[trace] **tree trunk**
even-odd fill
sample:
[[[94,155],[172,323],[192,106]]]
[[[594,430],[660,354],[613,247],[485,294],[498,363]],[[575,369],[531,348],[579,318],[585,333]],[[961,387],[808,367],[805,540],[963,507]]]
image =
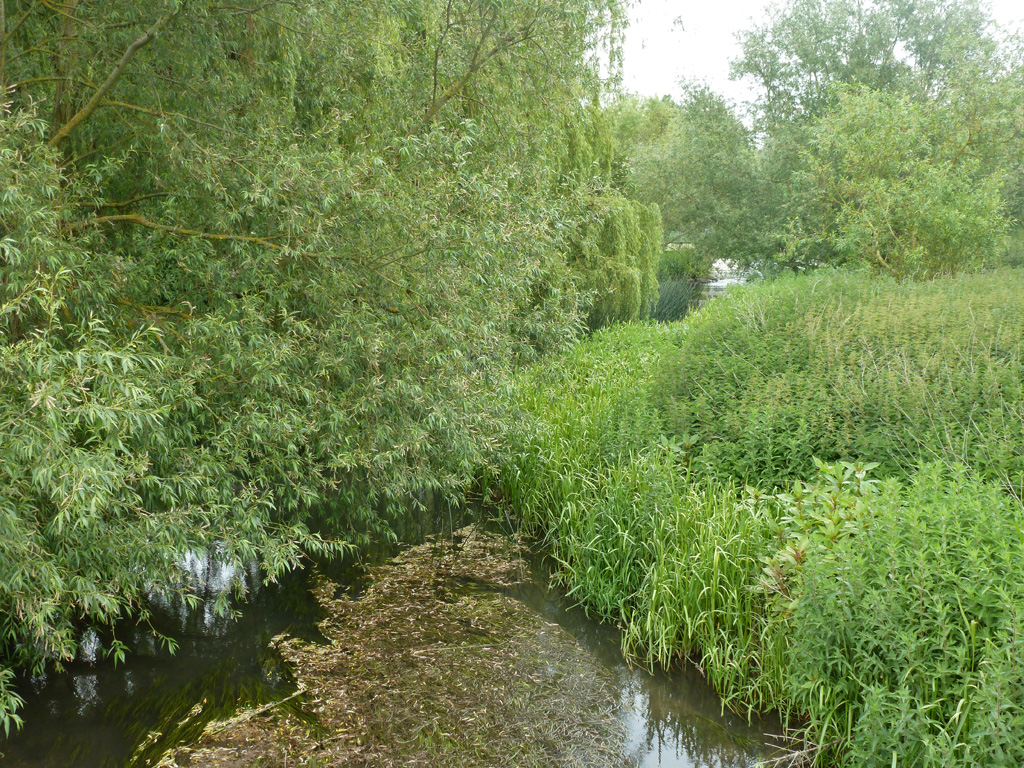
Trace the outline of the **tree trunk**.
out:
[[[71,78],[77,56],[76,36],[77,32],[77,20],[75,16],[78,0],[66,0],[61,12],[61,35],[54,55],[55,70],[58,78],[54,94],[54,103],[51,121],[51,136],[57,134],[76,112],[72,99],[73,84]]]

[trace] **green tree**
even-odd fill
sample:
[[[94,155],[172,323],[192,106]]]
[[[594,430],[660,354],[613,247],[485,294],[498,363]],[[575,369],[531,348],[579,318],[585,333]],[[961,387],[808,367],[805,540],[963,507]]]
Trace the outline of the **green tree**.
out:
[[[832,85],[857,84],[880,90],[914,90],[934,95],[965,60],[991,53],[997,47],[990,34],[991,20],[980,0],[792,0],[773,9],[767,22],[741,34],[742,56],[733,63],[733,78],[750,77],[762,93],[756,105],[766,126],[794,120],[811,120],[822,115],[833,101]]]
[[[671,253],[689,253],[694,277],[705,277],[715,260],[725,259],[748,263],[762,256],[765,245],[761,238],[764,193],[757,151],[751,134],[724,100],[705,88],[692,88],[682,104],[675,108],[666,129],[648,142],[636,146],[631,161],[632,180],[640,200],[658,205],[662,214],[666,245],[670,249],[683,247],[687,250]]]
[[[580,228],[571,245],[570,262],[578,274],[581,287],[590,296],[588,326],[594,329],[617,322],[647,318],[659,293],[656,272],[662,239],[660,215],[657,206],[643,204],[612,191],[589,199],[590,219]]]
[[[0,721],[11,723],[10,665],[45,665],[74,655],[77,627],[144,611],[147,584],[175,582],[178,554],[216,542],[228,561],[259,560],[270,577],[299,563],[304,551],[338,549],[309,532],[311,514],[325,508],[341,540],[356,540],[356,530],[383,535],[410,495],[429,490],[455,495],[492,452],[502,415],[489,395],[516,365],[573,339],[589,309],[569,261],[573,236],[593,220],[578,199],[593,192],[588,180],[565,174],[565,124],[601,91],[595,46],[613,34],[623,15],[618,0],[498,2],[481,0],[300,0],[223,4],[205,0],[69,0],[60,4],[0,0],[0,82],[9,86],[0,124],[0,436],[4,477],[0,513]]]
[[[639,203],[634,199],[617,136],[616,113],[595,103],[579,111],[565,126],[567,151],[563,160],[561,188],[566,200],[574,209],[574,224],[568,231],[568,256],[573,278],[586,297],[587,325],[592,329],[613,323],[641,319],[648,316],[657,297],[657,258],[662,240],[661,217],[656,206]]]
[[[973,149],[971,124],[961,114],[938,103],[862,89],[841,89],[836,107],[814,126],[808,151],[808,170],[812,192],[809,204],[817,219],[817,230],[802,232],[791,244],[796,249],[827,245],[839,262],[862,263],[897,276],[942,274],[982,264],[996,257],[1006,225],[1001,194],[1004,175],[987,164]]]
[[[875,269],[928,274],[990,261],[1005,222],[997,210],[1000,193],[1009,216],[1019,211],[1020,99],[1018,56],[1010,45],[998,45],[986,7],[975,0],[793,0],[775,9],[768,22],[743,35],[743,55],[734,64],[734,77],[751,77],[762,91],[757,106],[766,207],[765,237],[775,261],[797,270],[819,264],[870,261]],[[876,95],[852,96],[856,87]]]

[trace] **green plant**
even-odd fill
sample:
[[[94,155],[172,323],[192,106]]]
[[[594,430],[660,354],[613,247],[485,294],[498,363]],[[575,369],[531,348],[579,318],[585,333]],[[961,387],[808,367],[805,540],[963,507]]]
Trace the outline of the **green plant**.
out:
[[[682,319],[691,311],[697,308],[703,299],[703,286],[690,280],[677,280],[673,281],[660,281],[658,287],[658,299],[651,313],[651,319],[660,322],[674,322]]]
[[[830,465],[814,458],[817,474],[814,483],[806,485],[799,480],[794,480],[790,491],[777,493],[773,497],[779,508],[779,539],[781,546],[775,554],[764,559],[761,585],[765,592],[776,597],[779,610],[787,613],[793,606],[792,589],[799,588],[801,571],[806,561],[833,557],[837,543],[846,538],[857,535],[870,525],[866,496],[873,494],[877,481],[868,478],[868,473],[879,467],[877,463],[854,464],[846,461]]]
[[[820,273],[741,287],[708,304],[688,320],[678,348],[663,355],[656,372],[655,398],[670,433],[693,435],[697,440],[691,465],[694,472],[774,489],[806,477],[815,457],[827,462],[878,461],[880,476],[906,476],[921,459],[966,463],[985,476],[1019,489],[1024,478],[1024,386],[1024,295],[1018,270],[1003,271],[923,282],[895,282],[862,274]]]
[[[666,247],[662,252],[658,260],[657,271],[658,283],[678,281],[686,281],[690,282],[708,277],[712,264],[706,257],[701,257],[691,243]]]
[[[829,556],[808,556],[793,607],[787,665],[788,693],[796,707],[808,714],[808,738],[823,748],[817,762],[883,768],[893,765],[923,766],[1017,766],[1024,757],[1024,689],[1016,685],[1024,655],[1020,632],[1024,613],[1024,588],[1015,576],[1024,569],[1024,506],[995,485],[978,480],[962,467],[946,468],[932,463],[914,474],[907,485],[887,484],[867,500],[864,516],[871,520],[853,535],[837,538]]]
[[[514,396],[522,412],[497,479],[504,495],[529,529],[543,536],[559,566],[559,577],[586,609],[624,627],[624,645],[637,657],[666,665],[683,656],[696,660],[735,707],[768,708],[780,706],[782,642],[756,586],[764,556],[773,544],[776,526],[774,509],[764,496],[738,494],[731,486],[711,481],[692,482],[686,468],[696,444],[692,435],[667,436],[653,404],[652,373],[664,357],[684,342],[689,331],[684,323],[666,326],[621,326],[601,331],[560,358],[521,373]]]

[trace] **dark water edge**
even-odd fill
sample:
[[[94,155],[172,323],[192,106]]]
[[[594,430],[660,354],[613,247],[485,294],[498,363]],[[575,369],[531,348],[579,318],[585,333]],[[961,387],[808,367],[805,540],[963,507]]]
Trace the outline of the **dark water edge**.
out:
[[[23,730],[0,742],[0,762],[4,767],[63,768],[120,768],[127,765],[143,766],[169,746],[198,735],[207,722],[232,715],[237,709],[283,698],[296,690],[287,667],[269,646],[270,639],[283,631],[314,639],[321,609],[309,592],[306,572],[291,573],[279,583],[257,590],[234,618],[214,614],[211,598],[190,612],[177,605],[159,617],[160,630],[170,633],[179,643],[174,655],[156,641],[147,627],[118,628],[117,637],[131,648],[124,662],[115,666],[111,659],[87,658],[94,643],[86,642],[87,656],[67,665],[64,672],[52,671],[37,677],[23,677],[17,686],[26,703],[19,713],[25,721]],[[131,761],[134,753],[152,731],[164,734],[151,742],[137,761]],[[177,628],[168,627],[177,619],[182,620]]]
[[[722,708],[721,700],[694,665],[686,664],[667,671],[659,668],[651,670],[629,662],[622,654],[620,630],[591,618],[567,596],[564,590],[550,585],[550,568],[542,554],[536,553],[530,562],[533,578],[526,586],[511,593],[544,619],[563,628],[603,666],[612,672],[620,698],[620,717],[628,733],[627,754],[631,764],[643,768],[749,768],[777,752],[775,736],[782,733],[782,723],[770,714],[752,721]]]
[[[97,651],[104,637],[86,638],[84,657],[60,672],[22,680],[19,688],[27,703],[21,712],[26,724],[22,731],[0,741],[0,764],[6,768],[138,768],[154,765],[169,747],[196,739],[208,722],[229,717],[238,710],[285,699],[296,689],[289,669],[268,643],[282,632],[314,641],[321,637],[317,625],[324,615],[309,590],[314,568],[290,574],[276,584],[263,586],[257,570],[242,575],[251,590],[251,599],[230,617],[220,616],[212,609],[218,593],[234,576],[207,556],[194,558],[191,568],[204,585],[203,601],[194,610],[172,601],[156,607],[157,628],[175,637],[180,645],[173,656],[154,640],[148,627],[119,627],[117,637],[132,649],[125,662],[116,666]],[[620,698],[620,716],[629,733],[630,763],[646,767],[747,768],[768,752],[766,733],[778,733],[778,723],[767,721],[752,723],[721,710],[720,700],[692,667],[667,673],[631,667],[621,655],[619,631],[590,619],[559,590],[548,588],[548,573],[540,556],[532,558],[533,582],[510,593],[550,623],[568,631],[598,662],[612,672]],[[364,554],[364,562],[381,563],[405,546],[420,542],[431,529],[445,536],[480,513],[467,511],[431,517],[418,531],[407,531],[402,540]],[[362,564],[344,562],[315,566],[354,597],[364,586]],[[300,697],[285,705],[302,715]]]
[[[666,323],[677,322],[706,302],[724,294],[729,287],[746,282],[746,275],[737,273],[718,276],[708,281],[678,280],[668,280],[659,282],[659,295],[652,308],[651,319],[657,322]]]

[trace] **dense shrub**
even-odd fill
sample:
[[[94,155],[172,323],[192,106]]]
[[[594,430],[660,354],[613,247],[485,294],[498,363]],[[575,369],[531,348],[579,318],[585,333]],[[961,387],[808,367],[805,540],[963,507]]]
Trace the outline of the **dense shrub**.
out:
[[[546,537],[568,591],[596,615],[621,625],[625,648],[640,658],[668,666],[682,658],[696,660],[729,706],[738,709],[778,709],[804,728],[808,758],[819,766],[1017,766],[1024,762],[1024,654],[1020,640],[1024,626],[1024,510],[1018,497],[959,461],[965,455],[993,477],[1009,477],[1005,465],[986,464],[954,428],[968,412],[971,428],[1012,444],[1010,416],[1019,406],[1019,331],[1009,311],[1014,273],[933,284],[873,284],[851,275],[750,287],[710,304],[682,324],[605,329],[563,356],[519,374],[514,399],[521,412],[498,482],[529,528]],[[697,391],[714,406],[715,387],[733,386],[731,405],[741,408],[739,381],[753,390],[777,370],[779,379],[758,394],[763,418],[756,422],[752,405],[721,431],[748,429],[751,452],[772,446],[768,456],[789,472],[759,476],[767,460],[708,440],[712,418],[729,419],[727,410],[713,411],[687,432],[670,430],[660,416]],[[908,423],[848,419],[824,398],[850,396],[853,370],[874,358],[858,380],[865,404],[884,394],[894,401],[873,404],[885,417],[902,412]],[[815,460],[837,434],[875,451],[886,463]],[[770,430],[802,404],[809,434],[818,429],[818,442],[776,441]],[[693,389],[666,391],[666,366],[686,361]],[[735,481],[737,476],[765,486],[786,477],[804,477],[769,495]],[[952,353],[967,370],[957,377],[943,356]],[[932,450],[945,460],[921,466]],[[959,326],[942,312],[961,309]],[[971,382],[992,385],[958,393]],[[843,333],[858,320],[864,331]],[[771,400],[788,392],[793,402]],[[782,347],[758,345],[762,337]]]
[[[691,484],[686,468],[691,447],[685,440],[667,439],[653,402],[652,371],[685,337],[684,325],[624,326],[602,330],[563,357],[523,373],[516,388],[516,401],[522,412],[499,478],[500,488],[530,529],[546,538],[568,590],[595,615],[623,626],[625,642],[634,655],[667,665],[684,654],[701,662],[710,680],[739,706],[767,708],[781,705],[780,646],[766,624],[773,618],[757,585],[763,557],[772,547],[776,537],[775,510],[765,502],[713,481]]]
[[[700,255],[690,244],[669,246],[662,251],[657,263],[657,278],[659,282],[674,281],[690,281],[706,278],[710,275],[712,265],[705,256]]]
[[[949,471],[933,463],[914,475],[908,485],[887,484],[863,509],[858,534],[839,539],[828,557],[808,557],[792,616],[787,685],[794,706],[809,715],[811,738],[818,744],[834,746],[847,765],[883,768],[891,765],[940,766],[1020,766],[1024,762],[1024,688],[1021,684],[1024,665],[1024,586],[1018,576],[1024,572],[1024,506],[995,486],[972,479],[962,467]]]
[[[672,433],[696,439],[694,466],[699,473],[773,487],[812,471],[812,458],[878,461],[881,475],[906,475],[920,460],[962,461],[985,476],[1020,487],[1024,479],[1024,293],[1020,271],[1006,270],[924,283],[902,283],[855,274],[819,274],[778,280],[770,285],[746,286],[712,302],[689,322],[683,343],[661,361],[657,375],[657,401]]]

